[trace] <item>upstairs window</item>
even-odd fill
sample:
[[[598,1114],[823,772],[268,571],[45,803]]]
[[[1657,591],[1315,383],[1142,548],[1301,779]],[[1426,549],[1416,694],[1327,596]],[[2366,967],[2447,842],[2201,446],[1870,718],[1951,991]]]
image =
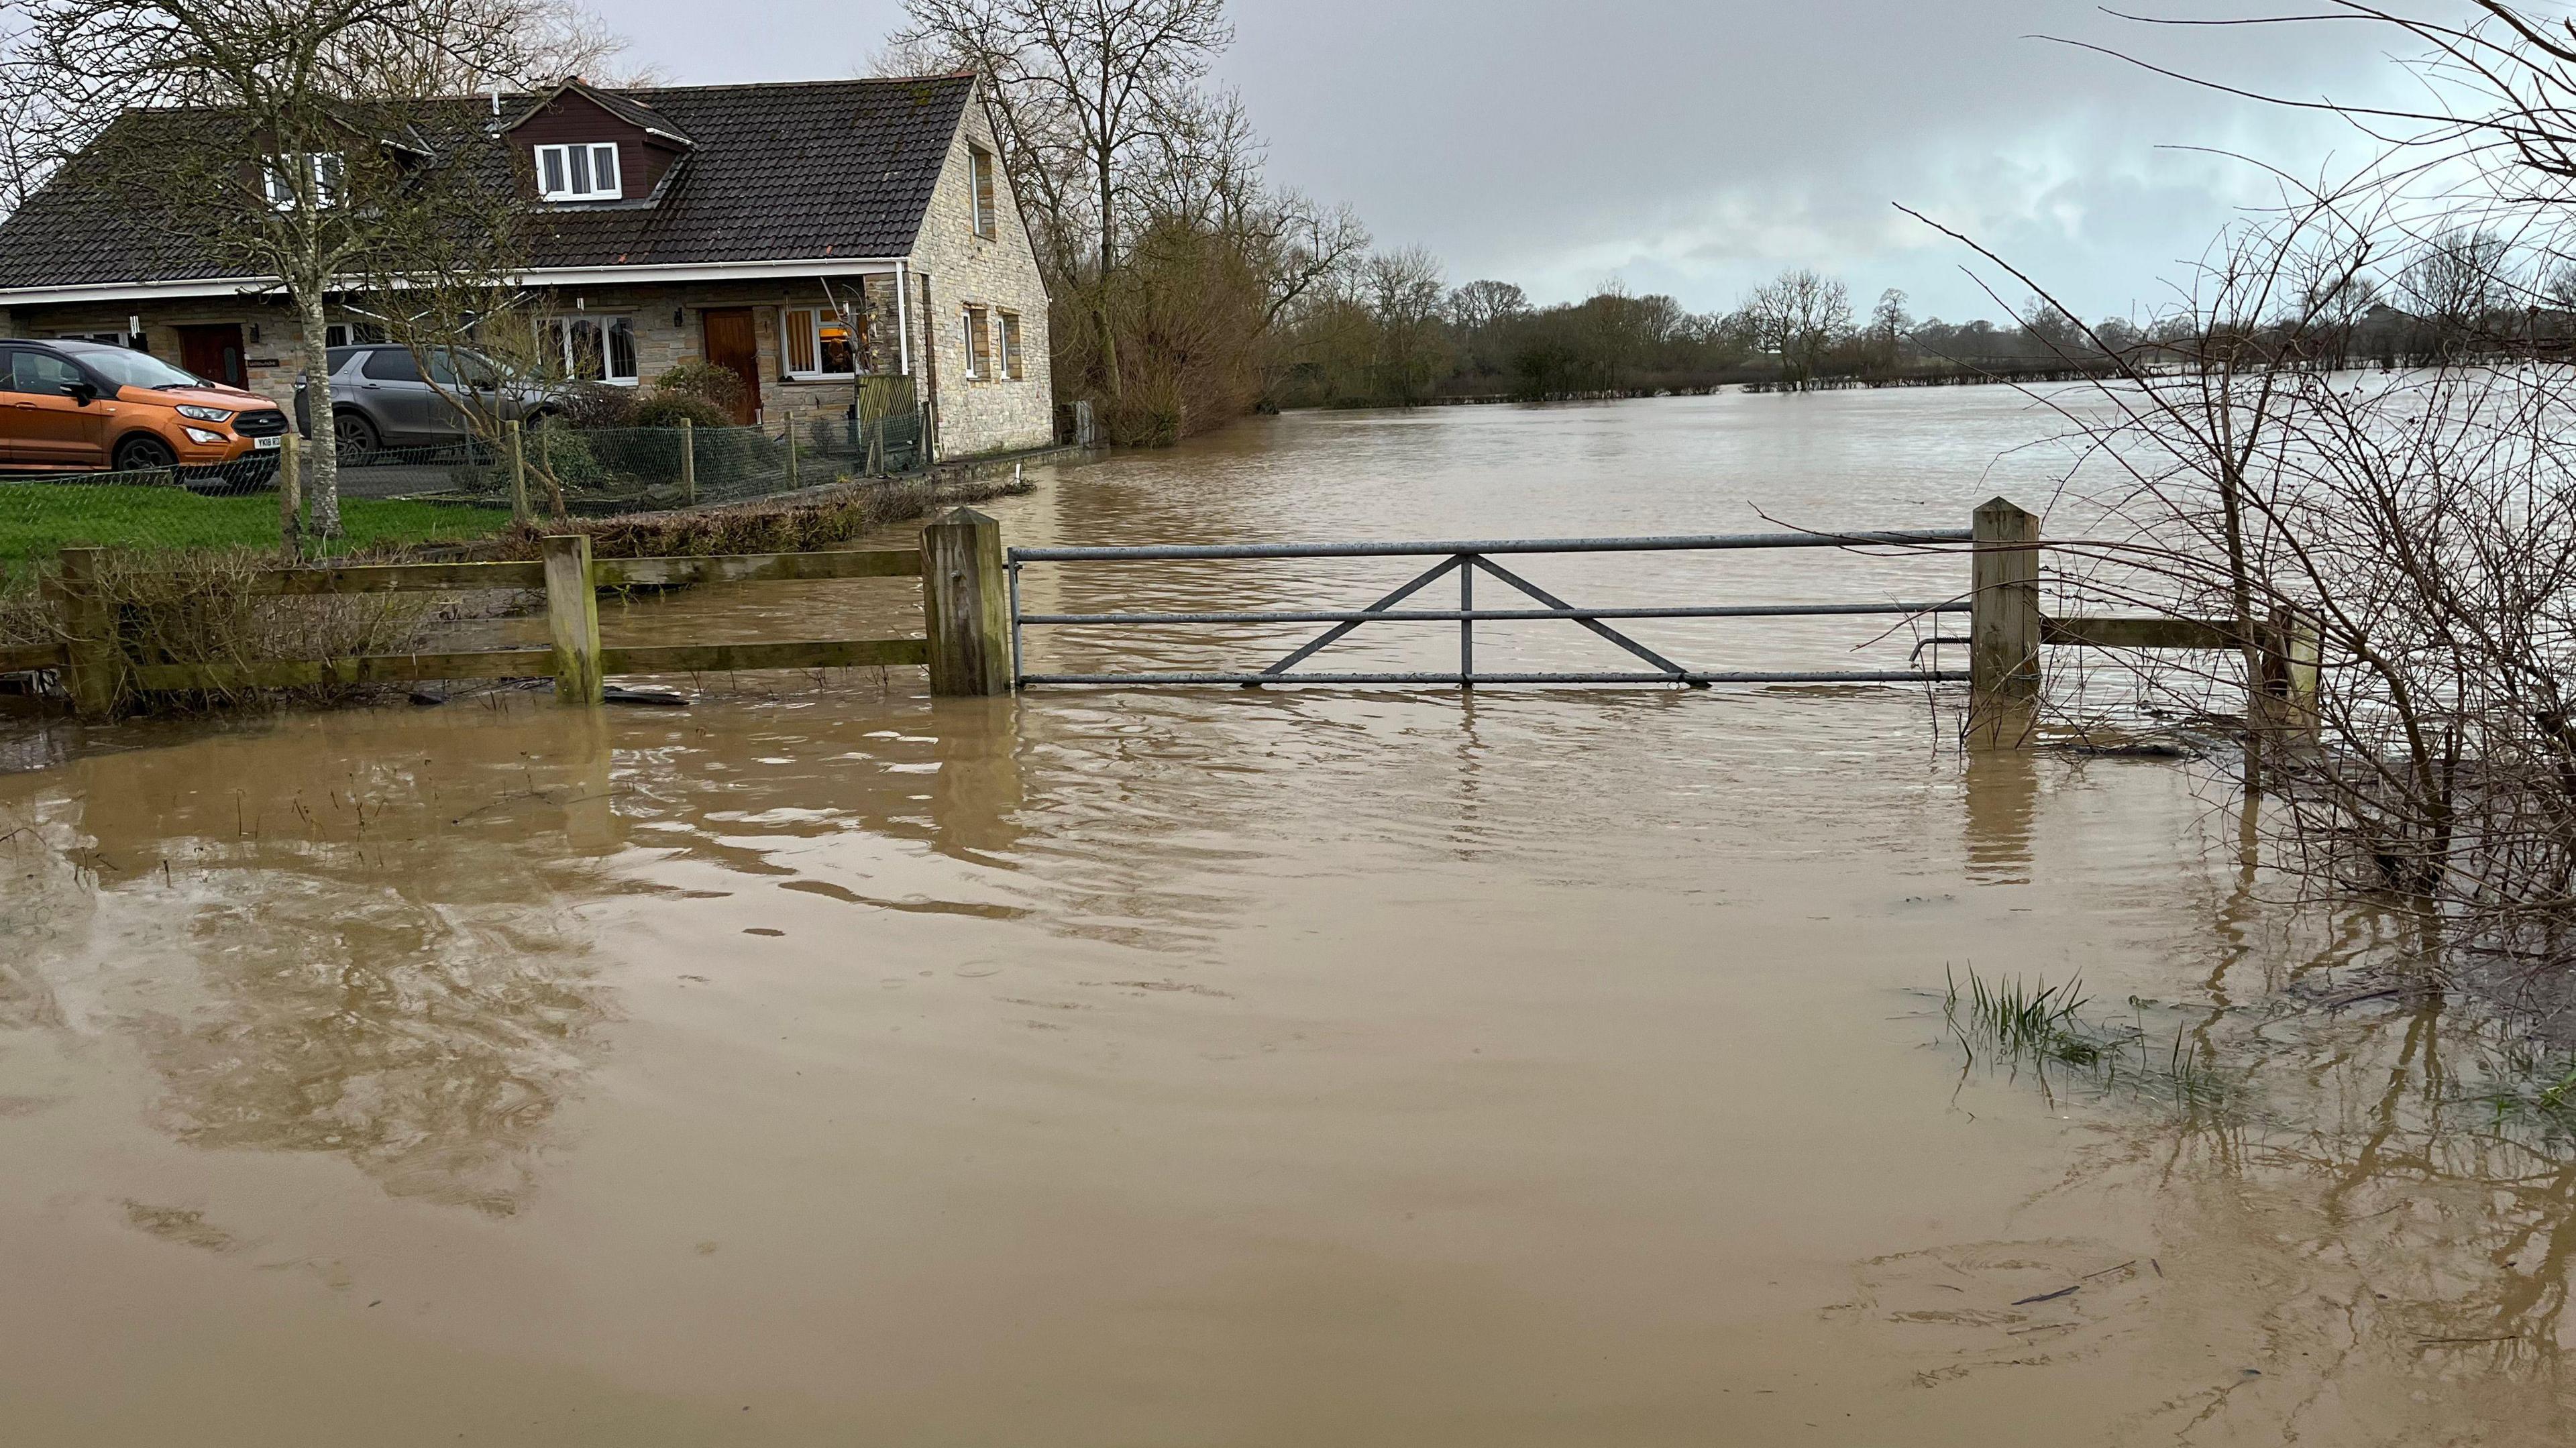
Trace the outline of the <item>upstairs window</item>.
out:
[[[783,312],[787,374],[793,379],[851,377],[858,373],[859,334],[839,311],[822,308],[788,309]]]
[[[586,143],[535,146],[537,173],[542,197],[549,201],[581,201],[622,199],[622,184],[616,143]]]
[[[261,168],[262,193],[267,202],[278,211],[290,211],[302,204],[302,197],[309,195],[315,206],[326,208],[337,204],[343,187],[345,162],[343,156],[326,153],[305,153],[272,158]]]
[[[988,239],[996,237],[996,198],[993,154],[981,147],[970,144],[970,170],[972,185],[972,226],[976,235]]]

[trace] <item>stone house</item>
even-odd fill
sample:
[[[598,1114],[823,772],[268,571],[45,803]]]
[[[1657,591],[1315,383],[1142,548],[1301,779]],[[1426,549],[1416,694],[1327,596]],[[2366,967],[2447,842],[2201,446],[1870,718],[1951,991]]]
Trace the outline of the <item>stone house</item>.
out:
[[[771,425],[848,416],[861,377],[909,377],[944,458],[1043,446],[1054,439],[1046,290],[976,80],[957,76],[610,90],[571,80],[538,94],[436,101],[458,114],[424,118],[421,133],[460,135],[509,163],[543,222],[516,282],[530,289],[541,351],[573,378],[639,386],[680,361],[703,358],[735,370],[746,386],[741,421]],[[0,225],[0,336],[116,341],[290,404],[300,370],[292,316],[271,279],[242,274],[85,175],[77,159]],[[333,298],[333,342],[370,340],[365,297]],[[130,111],[116,126],[159,126],[184,145],[186,111]]]

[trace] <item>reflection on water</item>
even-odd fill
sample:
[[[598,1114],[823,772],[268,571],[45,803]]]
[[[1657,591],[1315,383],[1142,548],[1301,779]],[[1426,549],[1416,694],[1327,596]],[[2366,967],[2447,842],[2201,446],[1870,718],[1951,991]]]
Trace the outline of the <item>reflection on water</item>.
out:
[[[328,759],[219,737],[192,748],[143,749],[85,760],[78,808],[30,828],[23,860],[33,920],[88,896],[88,943],[114,942],[88,986],[93,1011],[133,1035],[162,1083],[154,1123],[190,1145],[330,1153],[347,1158],[393,1193],[508,1215],[533,1189],[531,1158],[608,1017],[565,897],[599,881],[587,862],[618,846],[606,732],[577,726],[549,732],[547,752],[471,758],[483,742],[468,728],[404,728],[399,718],[366,739],[366,754]]]
[[[1906,690],[1061,693],[934,704],[910,674],[700,680],[696,707],[580,716],[527,693],[441,707],[61,733],[0,791],[0,1223],[22,1267],[0,1309],[0,1412],[33,1442],[1409,1444],[2563,1442],[2569,1138],[2498,1037],[2368,968],[2402,949],[2368,913],[2304,909],[2239,856],[2237,824],[2170,764],[1956,749],[1945,716]],[[1014,542],[1730,531],[1760,519],[1915,525],[2046,486],[2045,419],[1983,391],[1276,419],[1172,452],[1060,469],[999,510]],[[1960,1068],[1920,993],[1965,970],[2086,980],[2098,1013],[2132,1013],[2151,1044],[2131,1079]],[[1774,558],[1585,560],[1547,583],[1605,601],[1919,595],[1948,564]],[[711,589],[611,610],[612,639],[902,628],[905,591],[868,582]],[[1367,565],[1030,573],[1031,606],[1229,608],[1326,602],[1384,586]],[[1712,665],[1834,664],[1883,646],[1830,621],[1759,629],[1687,622],[1647,639]],[[1298,640],[1185,630],[1036,640],[1043,663],[1191,667]],[[1545,669],[1594,662],[1579,631],[1535,628],[1478,640],[1480,656]],[[1438,628],[1355,643],[1371,667],[1455,644]]]
[[[1978,749],[1965,753],[1963,797],[1969,878],[1977,884],[2030,884],[2032,836],[2040,797],[2039,762],[2029,751]]]

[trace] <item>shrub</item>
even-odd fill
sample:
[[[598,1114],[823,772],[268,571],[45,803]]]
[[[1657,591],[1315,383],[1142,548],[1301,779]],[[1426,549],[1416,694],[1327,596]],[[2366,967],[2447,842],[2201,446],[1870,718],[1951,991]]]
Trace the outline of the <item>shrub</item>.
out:
[[[731,410],[699,394],[672,390],[657,381],[656,387],[635,400],[622,426],[646,428],[677,428],[684,419],[701,428],[729,428],[736,425]]]
[[[554,409],[564,422],[575,428],[608,428],[629,426],[638,401],[635,390],[596,383],[578,383],[563,389],[554,397]]]
[[[588,437],[578,431],[562,427],[542,427],[531,432],[526,438],[525,453],[533,490],[542,487],[541,478],[550,475],[566,492],[598,486],[611,476]]]
[[[652,383],[656,393],[683,395],[703,400],[718,409],[730,420],[746,398],[741,380],[731,369],[704,359],[694,359],[679,363],[657,376]]]

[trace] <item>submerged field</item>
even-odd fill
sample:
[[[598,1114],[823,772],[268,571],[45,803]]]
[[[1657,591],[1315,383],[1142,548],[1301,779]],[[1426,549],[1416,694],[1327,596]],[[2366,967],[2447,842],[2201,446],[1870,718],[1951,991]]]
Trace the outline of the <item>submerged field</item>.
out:
[[[2375,992],[2383,929],[2366,914],[2307,911],[2235,854],[2222,777],[2170,761],[1956,751],[1941,699],[1900,690],[1087,693],[933,703],[904,672],[695,680],[693,708],[584,715],[521,692],[446,705],[19,734],[0,795],[0,1226],[21,1260],[0,1310],[0,1422],[43,1444],[456,1443],[1636,1444],[2547,1443],[2576,1433],[2560,1384],[2576,1154],[2544,1071],[2439,995]],[[988,505],[1023,545],[1709,533],[1766,525],[1954,526],[1986,495],[2047,496],[2046,424],[1995,389],[1280,418],[1162,453],[1042,472],[1037,493]],[[1937,597],[1951,561],[1778,555],[1514,565],[1581,605]],[[1032,612],[1183,611],[1363,605],[1402,579],[1397,562],[1027,568]],[[880,634],[918,625],[918,591],[886,581],[703,588],[604,608],[610,642]],[[1697,667],[1863,667],[1914,646],[1831,621],[1641,624],[1651,644]],[[1033,668],[1265,664],[1307,630],[1031,630]],[[1567,624],[1480,630],[1488,666],[1587,667],[1608,647]],[[1344,668],[1438,664],[1455,625],[1374,626],[1322,658]]]

